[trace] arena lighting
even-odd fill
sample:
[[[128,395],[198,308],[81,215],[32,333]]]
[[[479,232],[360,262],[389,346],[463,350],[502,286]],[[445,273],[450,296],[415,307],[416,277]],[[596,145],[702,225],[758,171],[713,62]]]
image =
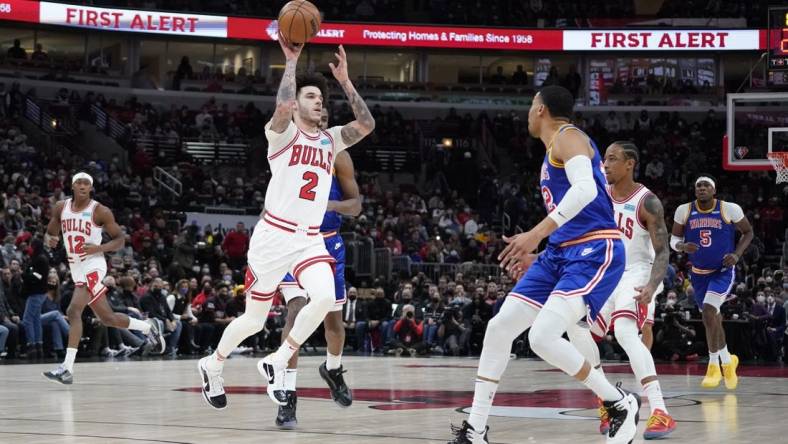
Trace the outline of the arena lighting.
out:
[[[441,145],[445,148],[452,148],[453,146],[453,139],[451,138],[443,138],[441,142]]]

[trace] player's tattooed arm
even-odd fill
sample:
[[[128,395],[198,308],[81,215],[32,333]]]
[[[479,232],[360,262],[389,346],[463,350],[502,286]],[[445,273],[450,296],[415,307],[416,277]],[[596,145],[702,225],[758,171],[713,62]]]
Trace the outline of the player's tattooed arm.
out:
[[[373,131],[375,127],[375,120],[367,105],[357,92],[349,77],[347,62],[347,55],[342,45],[340,45],[336,54],[337,63],[328,63],[333,74],[345,93],[349,104],[354,114],[356,120],[343,126],[341,130],[341,134],[344,142],[347,146],[351,146]]]
[[[669,249],[668,244],[669,236],[664,217],[664,210],[660,200],[655,194],[649,194],[645,198],[641,212],[638,216],[644,221],[650,236],[655,253],[654,262],[652,266],[649,281],[645,287],[638,287],[639,295],[635,297],[641,303],[649,303],[654,293],[664,278],[666,274],[669,261]]]
[[[292,119],[293,110],[296,98],[296,69],[297,59],[287,60],[285,70],[282,77],[276,99],[276,107],[271,120],[271,130],[278,133],[284,132]]]
[[[290,123],[292,119],[296,98],[296,69],[298,58],[304,45],[295,45],[286,40],[280,33],[278,40],[286,59],[285,69],[280,84],[277,95],[276,104],[276,108],[271,120],[271,130],[277,133],[283,133]]]

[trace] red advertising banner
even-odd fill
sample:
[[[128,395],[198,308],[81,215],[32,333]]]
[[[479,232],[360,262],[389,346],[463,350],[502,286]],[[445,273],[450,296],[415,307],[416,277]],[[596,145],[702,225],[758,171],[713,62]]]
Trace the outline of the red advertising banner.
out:
[[[359,45],[448,48],[500,49],[509,50],[563,50],[562,30],[544,30],[481,28],[367,24],[328,23],[324,22],[318,35],[310,43]],[[277,30],[276,23],[271,20],[228,17],[228,38],[264,40],[276,40]]]
[[[0,20],[6,20],[39,23],[39,9],[40,5],[38,1],[16,0],[6,0],[1,2],[0,3]]]
[[[620,30],[610,29],[564,30],[482,28],[444,26],[368,24],[324,22],[319,34],[309,43],[359,45],[389,47],[409,47],[527,51],[694,51],[761,50],[766,48],[766,30],[732,29],[700,29],[694,30],[674,29]],[[0,0],[0,20],[18,21],[105,31],[116,31],[266,41],[277,40],[277,23],[270,19],[232,17],[186,13],[105,8],[48,2],[17,0]]]

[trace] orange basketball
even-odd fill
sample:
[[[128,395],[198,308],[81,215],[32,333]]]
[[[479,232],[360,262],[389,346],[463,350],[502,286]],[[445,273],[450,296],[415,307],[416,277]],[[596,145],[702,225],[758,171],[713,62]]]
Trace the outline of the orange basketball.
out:
[[[306,43],[318,33],[321,23],[320,13],[316,6],[310,2],[305,0],[293,0],[284,5],[279,13],[278,20],[278,24],[279,32],[288,40],[293,43]]]

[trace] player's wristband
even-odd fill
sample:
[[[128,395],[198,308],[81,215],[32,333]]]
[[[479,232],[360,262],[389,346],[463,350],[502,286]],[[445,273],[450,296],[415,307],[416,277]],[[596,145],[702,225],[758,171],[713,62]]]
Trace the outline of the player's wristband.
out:
[[[671,235],[670,242],[670,246],[674,251],[681,252],[684,250],[680,249],[680,244],[682,244],[684,239],[674,235]]]

